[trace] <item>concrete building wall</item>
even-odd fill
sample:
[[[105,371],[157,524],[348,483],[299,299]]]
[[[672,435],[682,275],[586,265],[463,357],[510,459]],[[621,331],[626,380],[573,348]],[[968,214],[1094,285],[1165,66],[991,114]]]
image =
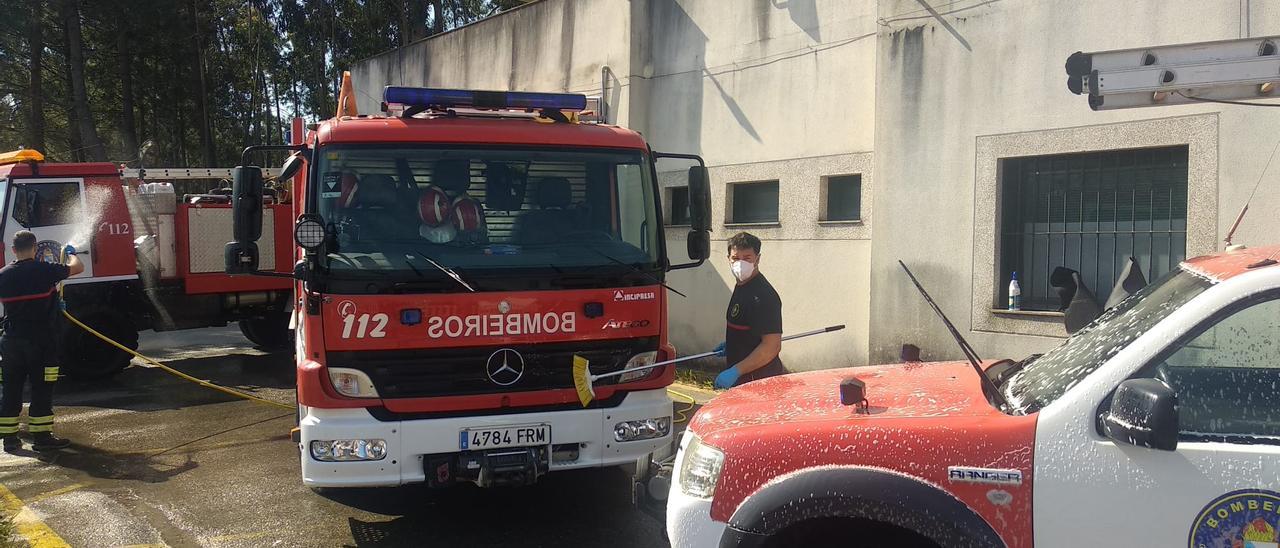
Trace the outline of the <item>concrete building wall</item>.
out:
[[[1222,239],[1258,178],[1276,142],[1277,109],[1217,105],[1213,104],[1092,112],[1084,99],[1066,91],[1063,64],[1070,53],[1280,34],[1280,5],[1248,0],[1225,2],[1170,1],[982,2],[949,5],[937,20],[915,0],[883,0],[877,3],[883,27],[878,38],[874,207],[879,213],[872,247],[871,296],[872,323],[870,361],[895,361],[901,343],[911,342],[923,347],[925,358],[956,358],[962,355],[898,267],[897,258],[906,261],[982,357],[1020,357],[1052,347],[1065,335],[1058,318],[995,313],[991,310],[1003,280],[995,279],[998,248],[997,178],[1001,158],[1019,156],[1184,144],[1189,147],[1187,256],[1222,249]],[[1263,190],[1255,198],[1249,216],[1236,234],[1236,243],[1271,244],[1280,232],[1280,192]],[[1109,288],[1093,288],[1104,298]]]
[[[762,270],[782,293],[787,332],[844,322],[850,329],[824,340],[788,344],[783,357],[794,370],[896,360],[902,343],[918,344],[926,359],[960,357],[955,345],[896,263],[904,260],[983,356],[1021,356],[1055,346],[1065,334],[1058,316],[993,312],[999,289],[999,178],[1004,160],[1013,157],[1175,145],[1188,146],[1188,256],[1220,249],[1223,236],[1258,178],[1274,144],[1278,109],[1201,105],[1095,112],[1065,89],[1064,61],[1070,53],[1280,34],[1280,4],[1251,0],[1204,2],[1193,0],[961,2],[890,0],[545,0],[365,61],[354,67],[361,109],[372,110],[382,84],[602,93],[602,79],[610,121],[641,131],[657,151],[701,153],[711,168],[713,197],[713,259],[701,268],[672,272],[668,283],[689,296],[671,298],[672,341],[685,353],[707,349],[723,338],[723,311],[732,288],[723,242],[737,231],[748,230],[764,239]],[[745,225],[732,223],[733,184],[777,180],[779,185],[779,222]],[[827,176],[854,174],[862,176],[862,217],[858,222],[822,223],[823,186]],[[1267,243],[1280,233],[1280,195],[1264,184],[1237,235],[1237,242]],[[686,226],[665,228],[672,262],[684,260]],[[660,162],[665,203],[687,164]]]
[[[822,342],[788,343],[782,357],[793,370],[867,363],[872,172],[874,124],[876,13],[874,2],[838,0],[544,0],[470,26],[365,60],[352,68],[362,113],[376,111],[382,86],[392,84],[489,89],[564,91],[600,95],[603,67],[609,121],[641,131],[655,150],[701,154],[711,168],[714,210],[713,259],[700,268],[673,272],[668,283],[689,297],[673,296],[669,314],[672,341],[684,354],[707,350],[724,338],[724,311],[733,286],[724,252],[725,240],[737,231],[750,230],[764,241],[762,270],[783,296],[785,329],[790,332],[842,323],[849,329]],[[730,183],[779,180],[779,222],[746,226],[727,222]],[[862,219],[856,222],[822,223],[820,208],[824,176],[862,175]],[[684,262],[686,227],[665,229],[672,262]],[[686,164],[661,162],[666,187],[681,185]]]

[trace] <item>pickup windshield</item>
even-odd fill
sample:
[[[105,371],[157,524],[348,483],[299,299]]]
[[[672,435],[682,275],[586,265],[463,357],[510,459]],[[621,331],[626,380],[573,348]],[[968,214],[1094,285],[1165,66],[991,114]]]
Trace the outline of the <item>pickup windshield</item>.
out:
[[[311,182],[310,211],[321,215],[331,235],[325,247],[324,266],[331,279],[355,281],[375,292],[388,290],[387,283],[424,291],[459,291],[450,271],[479,291],[510,289],[516,277],[526,289],[536,287],[536,279],[574,278],[574,287],[608,287],[604,276],[641,273],[651,279],[660,273],[661,259],[656,195],[646,155],[639,151],[603,151],[533,148],[463,148],[391,145],[357,145],[320,148]]]
[[[1025,414],[1035,412],[1056,400],[1147,331],[1212,285],[1210,281],[1180,268],[1172,271],[1107,311],[1060,346],[1036,359],[1028,359],[1022,369],[1012,376],[1000,387],[1016,414]]]

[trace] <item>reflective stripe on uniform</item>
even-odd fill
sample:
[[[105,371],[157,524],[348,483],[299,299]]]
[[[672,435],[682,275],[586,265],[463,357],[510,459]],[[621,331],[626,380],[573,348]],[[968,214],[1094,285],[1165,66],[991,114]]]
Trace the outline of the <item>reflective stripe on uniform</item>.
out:
[[[0,435],[5,435],[16,434],[18,430],[18,424],[19,418],[15,416],[16,417],[0,417]]]
[[[57,380],[59,376],[59,369],[58,365],[53,367],[44,367],[44,380],[47,382],[53,382]]]
[[[51,432],[53,427],[54,419],[53,415],[47,416],[29,416],[28,431],[33,433],[40,432]]]

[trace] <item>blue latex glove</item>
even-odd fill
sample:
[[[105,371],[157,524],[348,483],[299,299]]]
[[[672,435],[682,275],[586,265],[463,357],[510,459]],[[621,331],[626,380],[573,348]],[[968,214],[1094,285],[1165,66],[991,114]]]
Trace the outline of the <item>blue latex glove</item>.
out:
[[[64,253],[67,258],[76,254],[76,250],[74,246],[69,244],[64,247]]]
[[[727,369],[721,373],[715,378],[714,385],[715,389],[725,389],[730,388],[736,384],[740,376],[740,373],[736,366],[734,366]]]
[[[722,342],[717,345],[713,350],[716,355],[720,357],[725,357],[726,342]]]

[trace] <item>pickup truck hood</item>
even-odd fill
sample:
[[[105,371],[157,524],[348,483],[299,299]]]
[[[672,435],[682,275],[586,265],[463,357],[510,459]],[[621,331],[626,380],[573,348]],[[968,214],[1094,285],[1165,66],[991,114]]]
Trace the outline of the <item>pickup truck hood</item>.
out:
[[[981,382],[969,362],[938,362],[934,363],[913,363],[824,370],[773,377],[750,383],[723,393],[702,408],[691,422],[690,429],[702,435],[721,430],[770,423],[830,420],[867,420],[1000,414],[987,401],[981,390]],[[866,384],[866,395],[869,405],[868,414],[856,413],[854,407],[840,404],[839,383],[854,376]]]

